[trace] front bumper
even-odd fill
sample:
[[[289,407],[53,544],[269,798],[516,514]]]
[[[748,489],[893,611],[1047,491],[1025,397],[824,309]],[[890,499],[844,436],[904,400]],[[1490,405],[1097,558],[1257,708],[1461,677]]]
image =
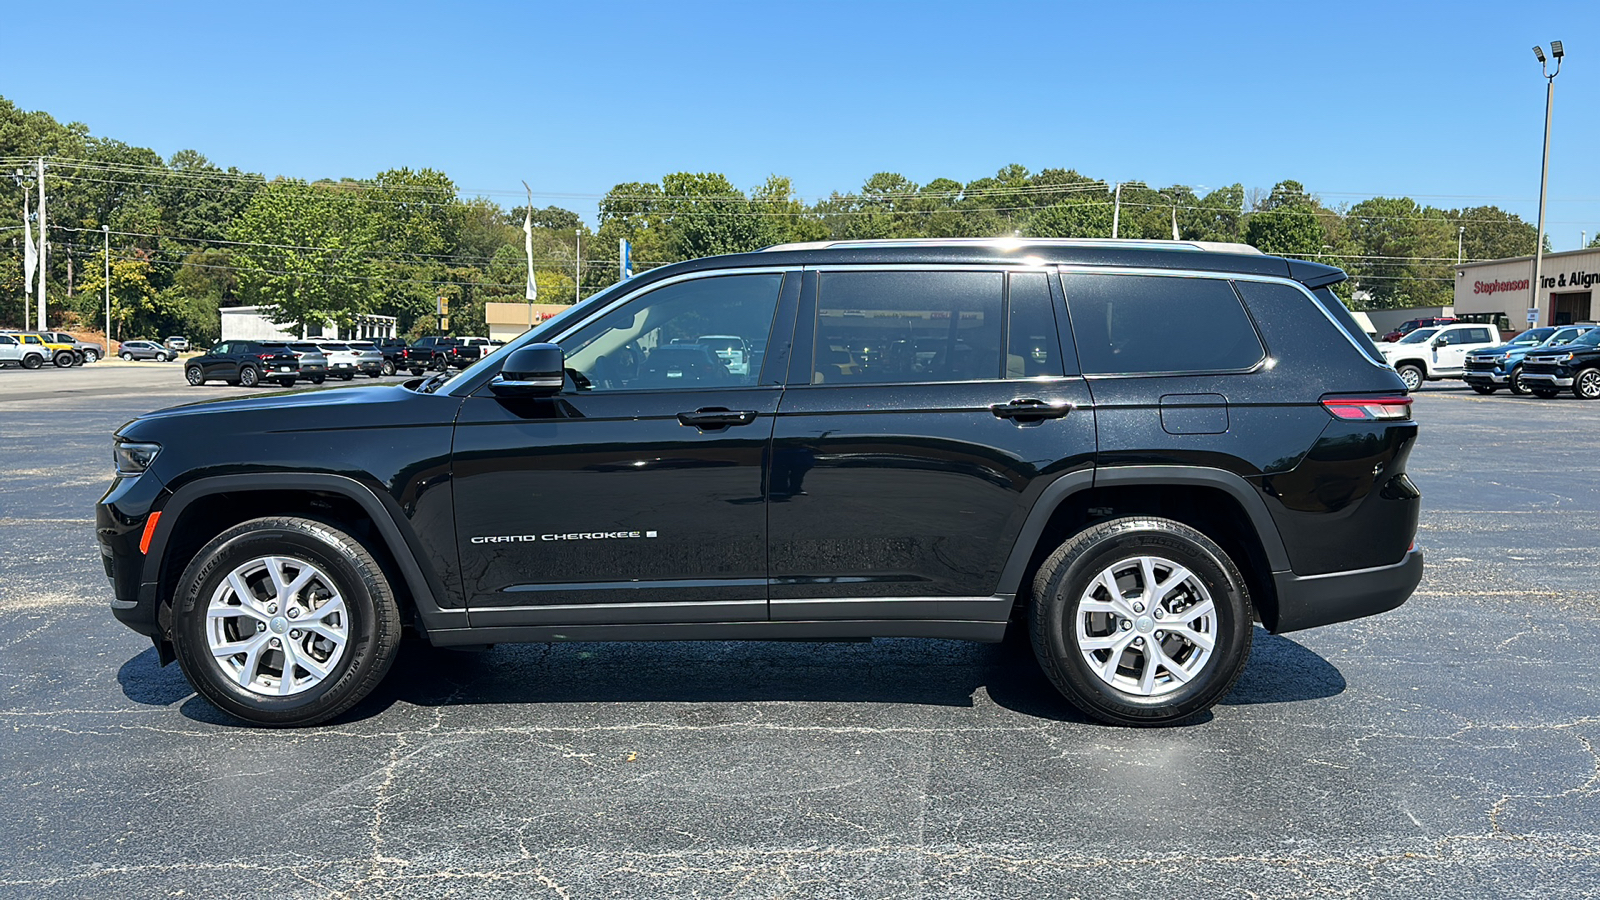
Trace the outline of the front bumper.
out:
[[[1533,385],[1547,385],[1555,387],[1571,387],[1574,383],[1574,378],[1570,376],[1563,376],[1559,374],[1530,372],[1525,372],[1522,376],[1523,382]]]
[[[147,635],[158,634],[157,586],[153,576],[146,582],[145,555],[140,546],[151,512],[166,501],[167,491],[159,480],[148,473],[134,478],[117,478],[96,507],[96,534],[105,571],[113,586],[112,612],[115,617],[136,632]]]
[[[1370,616],[1397,608],[1409,598],[1422,578],[1424,563],[1422,549],[1414,544],[1399,563],[1387,566],[1309,576],[1299,576],[1290,571],[1273,574],[1278,598],[1277,621],[1267,623],[1274,633],[1294,631]]]
[[[1504,386],[1509,383],[1509,376],[1498,369],[1466,369],[1462,375],[1462,380],[1469,384]]]

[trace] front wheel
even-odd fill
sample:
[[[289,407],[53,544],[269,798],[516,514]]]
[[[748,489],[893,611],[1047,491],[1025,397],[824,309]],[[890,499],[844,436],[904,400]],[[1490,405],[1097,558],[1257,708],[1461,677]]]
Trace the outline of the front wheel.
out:
[[[1510,392],[1515,395],[1524,396],[1529,394],[1530,390],[1522,379],[1521,367],[1519,366],[1512,370],[1508,377],[1507,385]]]
[[[1180,522],[1152,517],[1128,517],[1097,524],[1068,540],[1041,565],[1034,583],[1030,627],[1035,652],[1048,679],[1074,705],[1095,718],[1114,724],[1148,726],[1177,724],[1204,713],[1231,690],[1244,668],[1252,640],[1250,603],[1243,578],[1231,559],[1208,537]]]
[[[84,353],[84,362],[90,364],[98,362],[100,355],[98,351],[92,350],[86,350]]]
[[[186,379],[190,385],[197,386],[204,386],[206,378],[201,368],[197,366],[191,366],[186,369],[185,374]]]
[[[1396,370],[1405,385],[1408,392],[1415,392],[1421,387],[1425,379],[1423,371],[1415,365],[1403,365]]]
[[[260,377],[260,372],[254,367],[250,366],[246,366],[241,369],[239,378],[240,384],[246,387],[254,387],[259,383]]]
[[[1600,399],[1600,368],[1588,368],[1578,373],[1572,389],[1575,396],[1580,399],[1591,400]]]
[[[1531,391],[1537,397],[1544,399],[1551,399],[1556,398],[1559,394],[1558,390],[1550,388],[1532,388]]]
[[[60,351],[53,356],[53,363],[56,367],[63,368],[67,368],[72,367],[75,363],[75,357],[73,353],[69,351]]]
[[[1472,390],[1481,395],[1490,395],[1496,392],[1497,387],[1493,385],[1487,385],[1473,384],[1469,386],[1473,389]]]
[[[201,549],[182,576],[173,607],[172,638],[184,675],[201,695],[226,712],[255,724],[277,727],[311,726],[337,716],[365,697],[383,678],[394,659],[402,629],[393,591],[378,562],[358,540],[329,524],[297,517],[272,517],[249,520],[224,532]]]

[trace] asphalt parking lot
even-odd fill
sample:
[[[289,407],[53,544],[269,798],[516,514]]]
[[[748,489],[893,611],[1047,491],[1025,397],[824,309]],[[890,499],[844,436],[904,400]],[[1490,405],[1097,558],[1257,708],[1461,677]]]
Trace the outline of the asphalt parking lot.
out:
[[[330,727],[278,732],[243,728],[194,695],[175,666],[159,669],[150,643],[114,621],[93,535],[92,506],[110,480],[109,433],[140,411],[248,390],[186,386],[176,365],[0,374],[0,718],[8,735],[0,745],[0,896],[197,896],[818,897],[1589,897],[1600,891],[1600,472],[1594,460],[1600,403],[1475,395],[1454,383],[1428,384],[1416,400],[1423,435],[1408,468],[1425,495],[1421,535],[1429,570],[1412,602],[1385,616],[1280,637],[1259,632],[1245,677],[1209,720],[1177,730],[1125,730],[1088,723],[1055,695],[1020,647],[903,639],[849,644],[758,643],[508,646],[468,655],[408,645],[380,691]]]

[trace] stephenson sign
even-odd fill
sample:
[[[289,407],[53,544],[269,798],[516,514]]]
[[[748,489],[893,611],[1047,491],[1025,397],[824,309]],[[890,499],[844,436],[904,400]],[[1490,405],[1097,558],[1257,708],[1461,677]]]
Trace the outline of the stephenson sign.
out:
[[[1475,281],[1473,287],[1474,294],[1493,294],[1501,292],[1524,291],[1530,287],[1530,278],[1516,281]]]

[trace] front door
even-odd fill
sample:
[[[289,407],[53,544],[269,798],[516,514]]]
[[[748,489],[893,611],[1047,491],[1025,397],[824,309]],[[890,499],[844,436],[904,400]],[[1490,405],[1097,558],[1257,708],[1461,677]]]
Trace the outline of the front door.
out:
[[[773,420],[783,389],[778,378],[763,383],[759,366],[735,373],[701,337],[732,334],[769,349],[769,340],[787,341],[786,326],[771,334],[784,277],[781,272],[689,278],[646,290],[560,338],[570,377],[561,395],[546,399],[501,399],[485,390],[463,402],[452,457],[461,574],[470,609],[494,612],[473,621],[500,624],[765,620],[767,541],[765,477]]]
[[[1094,411],[1075,362],[1064,359],[1047,272],[993,270],[825,271],[809,275],[796,326],[796,350],[775,433],[770,515],[773,619],[914,619],[1003,621],[1011,606],[999,578],[1030,506],[1047,481],[1076,470],[1089,471],[1095,449]]]

